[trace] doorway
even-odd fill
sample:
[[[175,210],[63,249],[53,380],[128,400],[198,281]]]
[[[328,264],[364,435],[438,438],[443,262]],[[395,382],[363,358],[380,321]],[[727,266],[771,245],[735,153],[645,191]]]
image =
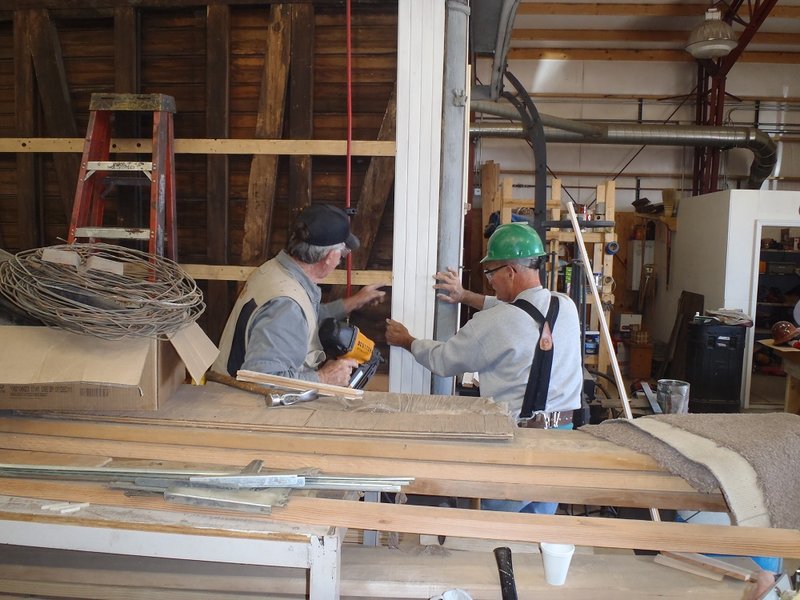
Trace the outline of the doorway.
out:
[[[800,227],[795,223],[760,223],[758,239],[759,240],[757,280],[755,291],[754,336],[749,401],[746,406],[751,410],[783,410],[786,378],[781,365],[781,359],[777,352],[759,343],[759,340],[772,338],[771,330],[776,322],[787,321],[796,326],[799,313],[796,307],[800,298]]]

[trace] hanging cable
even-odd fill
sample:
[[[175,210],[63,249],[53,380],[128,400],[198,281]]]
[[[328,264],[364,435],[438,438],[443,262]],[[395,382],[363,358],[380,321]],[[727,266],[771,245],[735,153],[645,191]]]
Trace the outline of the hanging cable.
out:
[[[351,190],[352,152],[351,148],[352,140],[352,34],[351,11],[351,0],[346,0],[346,68],[347,90],[347,125],[346,148],[346,191],[345,205],[348,210],[351,205]],[[351,296],[352,257],[349,253],[346,259],[346,297]]]

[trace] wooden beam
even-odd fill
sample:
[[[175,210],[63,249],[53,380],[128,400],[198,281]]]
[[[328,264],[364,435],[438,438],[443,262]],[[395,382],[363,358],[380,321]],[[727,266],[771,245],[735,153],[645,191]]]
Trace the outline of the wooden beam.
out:
[[[693,17],[702,18],[709,5],[700,3],[692,4],[666,3],[657,4],[643,3],[568,3],[549,2],[544,3],[537,0],[525,0],[518,5],[517,15],[593,16],[624,16],[647,17],[659,16],[668,17]],[[800,6],[776,6],[771,12],[771,16],[783,18],[800,18]],[[747,7],[739,11],[746,16]]]
[[[642,61],[689,62],[694,60],[689,54],[682,50],[606,49],[570,48],[510,48],[508,56],[509,60],[537,60],[550,59],[554,60],[623,61]]]
[[[646,31],[642,30],[636,31],[620,29],[616,30],[586,29],[554,29],[514,28],[512,32],[512,41],[531,41],[588,42],[674,42],[686,42],[687,33],[679,31],[659,30]]]
[[[254,5],[254,0],[214,0],[210,2],[203,0],[13,0],[15,6],[19,8],[46,8],[70,10],[86,9],[97,10],[106,9],[133,4],[141,8],[156,8],[171,9],[204,7],[211,3],[235,6],[243,5],[250,6]],[[281,3],[289,5],[312,3],[319,6],[326,6],[341,8],[342,4],[341,0],[281,0]],[[377,7],[386,6],[386,0],[358,0],[359,6],[373,6]],[[263,4],[276,3],[277,0],[264,0]]]
[[[562,48],[558,49],[544,48],[510,48],[508,55],[509,60],[537,60],[550,59],[554,60],[621,61],[683,62],[695,61],[693,57],[683,50],[627,49],[608,49]],[[800,53],[790,52],[765,52],[747,51],[739,58],[739,62],[774,64],[795,64],[800,63]]]
[[[140,40],[140,27],[138,10],[131,6],[121,6],[114,9],[114,67],[115,89],[116,93],[125,93],[134,94],[139,92],[140,68],[139,62]]]
[[[481,232],[489,224],[492,213],[498,210],[498,200],[500,167],[499,164],[492,161],[488,161],[481,165],[481,187],[482,211]],[[476,277],[473,281],[474,285],[479,288],[472,291],[485,294],[490,292],[490,288],[486,280],[481,271],[480,263],[477,262],[472,266]],[[486,255],[487,247],[487,238],[482,236],[482,252],[480,257],[475,257],[478,261]],[[482,275],[477,279],[479,273]]]
[[[383,503],[376,503],[293,496],[285,508],[274,507],[271,516],[247,515],[253,520],[258,521],[354,528],[365,530],[379,530],[525,542],[546,541],[607,548],[632,548],[665,551],[715,553],[796,557],[800,554],[800,531],[793,530],[740,527],[553,515],[542,515]],[[138,496],[127,497],[117,490],[108,489],[101,484],[57,481],[5,479],[4,494],[24,497],[163,511],[175,509],[161,498]],[[187,505],[181,509],[187,513],[232,515],[225,511]],[[180,531],[181,525],[158,524],[137,524],[137,528],[164,531]],[[85,526],[110,525],[108,521],[94,522],[94,517],[87,515],[80,518]],[[4,519],[29,518],[24,515],[3,512]],[[270,534],[252,531],[247,534],[252,538]]]
[[[383,216],[388,198],[393,188],[395,162],[393,157],[373,157],[367,170],[356,207],[357,211],[351,222],[351,229],[361,242],[360,248],[352,254],[352,268],[357,270],[366,269]],[[390,96],[378,136],[379,140],[394,139],[396,130],[396,91]],[[346,286],[331,290],[331,298],[339,298],[345,296]],[[383,281],[392,281],[390,277]]]
[[[291,7],[283,4],[275,4],[270,7],[270,22],[267,29],[266,44],[255,136],[261,138],[279,138],[283,130],[285,99],[288,81],[289,51],[291,40]],[[251,164],[245,215],[241,262],[245,264],[257,264],[264,261],[268,253],[277,176],[277,156],[255,155]]]
[[[290,54],[289,113],[289,136],[293,139],[313,139],[313,99],[314,95],[313,78],[315,27],[313,5],[292,5],[291,12],[291,26],[292,30]],[[300,209],[312,203],[312,164],[311,155],[290,155],[289,162],[289,205],[292,222]]]
[[[648,43],[671,42],[685,46],[687,39],[687,32],[678,30],[626,30],[622,29],[612,30],[590,29],[543,29],[521,28],[512,30],[512,41],[606,42],[643,42]],[[800,45],[800,36],[790,33],[757,32],[751,43],[769,44]]]
[[[394,184],[394,170],[395,162],[394,157],[373,157],[370,162],[358,200],[357,211],[352,223],[352,229],[361,242],[361,248],[353,254],[353,269],[366,269],[386,206],[387,201]],[[378,136],[379,141],[394,140],[396,131],[396,90],[393,91],[389,99]]]
[[[630,470],[561,468],[506,464],[496,465],[479,458],[479,462],[428,460],[414,460],[363,456],[357,452],[327,455],[325,451],[293,451],[285,446],[269,453],[270,468],[288,471],[311,468],[330,474],[343,473],[360,477],[399,476],[415,478],[405,491],[430,495],[527,500],[533,497],[548,501],[559,501],[580,504],[640,507],[642,503],[667,509],[726,511],[726,505],[721,493],[706,494],[695,491],[682,478],[661,472],[639,472]],[[230,468],[261,458],[266,451],[234,448],[225,443],[225,447],[213,447],[202,441],[216,430],[210,421],[207,428],[183,429],[193,432],[197,441],[179,445],[173,444],[176,435],[159,425],[158,432],[166,431],[167,437],[160,443],[153,441],[152,431],[149,439],[133,441],[115,436],[105,439],[86,436],[48,435],[44,437],[18,433],[3,437],[1,456],[23,452],[33,453],[22,465],[34,460],[39,452],[50,454],[57,450],[63,453],[98,457],[111,456],[126,463],[132,460],[157,461],[167,456],[172,462],[200,463]],[[263,438],[299,436],[296,430],[304,425],[298,422],[294,432],[288,433],[255,427],[252,432]],[[111,426],[126,435],[131,426],[115,422]],[[390,441],[391,437],[364,436],[372,443]],[[405,445],[416,445],[416,440],[403,439]],[[331,431],[333,439],[347,437]],[[301,411],[300,418],[306,418],[307,412]],[[468,450],[471,444],[460,442]],[[484,442],[477,442],[473,445],[488,445]],[[213,418],[213,411],[207,413]]]
[[[114,90],[118,93],[134,94],[139,92],[140,67],[139,63],[140,47],[140,27],[138,9],[130,7],[115,7],[114,12],[114,71],[115,85]],[[145,202],[142,189],[137,186],[119,186],[116,192],[117,204],[116,209],[117,227],[144,227],[143,208]],[[114,124],[116,135],[127,138],[134,138],[140,135],[138,115],[132,112],[120,112],[115,115]],[[135,154],[117,158],[121,160],[136,160]]]
[[[495,444],[416,440],[412,444],[405,440],[386,439],[377,445],[373,439],[283,434],[267,435],[226,428],[229,418],[220,418],[218,426],[210,429],[192,425],[192,419],[175,419],[171,425],[168,418],[156,419],[154,415],[137,420],[126,414],[114,421],[113,416],[96,414],[83,417],[70,415],[70,419],[51,420],[32,417],[0,417],[0,432],[10,435],[0,436],[3,448],[13,448],[18,442],[15,435],[50,436],[123,442],[158,442],[180,446],[200,446],[246,450],[255,453],[287,452],[369,457],[393,459],[493,464],[497,465],[538,466],[556,469],[587,469],[591,470],[666,473],[653,458],[579,431],[541,430],[516,430],[514,440],[507,443]],[[200,399],[186,400],[185,387],[166,402],[171,407],[182,399],[184,404],[191,403],[193,409],[209,400],[218,411],[234,402],[224,387],[211,383]],[[238,420],[247,419],[248,411],[264,411],[258,399],[247,405],[239,395],[233,410]]]
[[[175,154],[221,154],[310,155],[342,156],[346,155],[346,140],[286,140],[264,139],[175,139]],[[80,138],[40,138],[22,137],[20,138],[0,138],[0,152],[25,152],[82,153],[84,140]],[[353,140],[351,153],[355,156],[395,156],[395,141],[367,141]],[[152,139],[112,139],[110,151],[114,153],[123,152],[151,153]]]
[[[221,281],[245,281],[255,267],[249,266],[204,265],[196,264],[182,264],[183,269],[193,278],[202,280]],[[358,285],[365,285],[383,282],[391,282],[392,271],[380,271],[354,270],[352,274],[352,281]],[[346,272],[342,269],[336,269],[321,283],[326,284],[340,285],[346,283]]]
[[[31,54],[28,19],[29,15],[28,11],[18,10],[14,12],[14,87],[17,134],[21,136],[33,136],[36,128],[34,89],[34,75]],[[15,176],[17,213],[16,226],[17,237],[16,248],[21,251],[39,246],[38,223],[36,157],[26,153],[17,153],[16,158],[16,172]],[[8,247],[0,234],[0,246]]]
[[[206,134],[209,138],[226,138],[229,134],[230,107],[229,98],[230,68],[230,8],[223,5],[208,5],[206,13]],[[229,231],[229,159],[227,155],[208,155],[206,159],[207,174],[206,179],[206,230],[207,256],[210,263],[224,265],[228,263]],[[222,281],[208,281],[205,296],[208,308],[205,314],[204,326],[209,337],[214,340],[220,339],[231,305],[229,283]]]
[[[49,133],[56,136],[77,137],[77,127],[74,119],[58,34],[45,9],[33,9],[28,14],[28,31],[30,46],[46,127]],[[67,223],[70,217],[80,164],[79,156],[55,154],[54,159],[58,180],[59,190]]]

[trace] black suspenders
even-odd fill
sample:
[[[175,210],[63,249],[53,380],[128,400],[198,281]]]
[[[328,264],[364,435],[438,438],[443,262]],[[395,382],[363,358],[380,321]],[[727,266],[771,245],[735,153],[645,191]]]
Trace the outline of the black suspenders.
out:
[[[545,409],[552,367],[553,353],[552,331],[559,311],[559,300],[555,295],[551,295],[547,316],[543,316],[541,312],[529,302],[523,299],[518,299],[512,304],[526,312],[538,323],[540,335],[538,347],[534,351],[534,356],[530,371],[521,411],[519,416],[520,420],[530,419],[534,412],[540,412]],[[546,332],[544,324],[549,325]]]

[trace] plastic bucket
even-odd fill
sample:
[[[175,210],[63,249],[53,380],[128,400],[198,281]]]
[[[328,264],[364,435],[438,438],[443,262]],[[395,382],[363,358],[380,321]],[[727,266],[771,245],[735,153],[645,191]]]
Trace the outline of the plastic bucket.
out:
[[[657,387],[656,394],[657,400],[664,413],[670,413],[675,414],[688,413],[690,384],[685,381],[669,379],[662,379],[657,381]]]

